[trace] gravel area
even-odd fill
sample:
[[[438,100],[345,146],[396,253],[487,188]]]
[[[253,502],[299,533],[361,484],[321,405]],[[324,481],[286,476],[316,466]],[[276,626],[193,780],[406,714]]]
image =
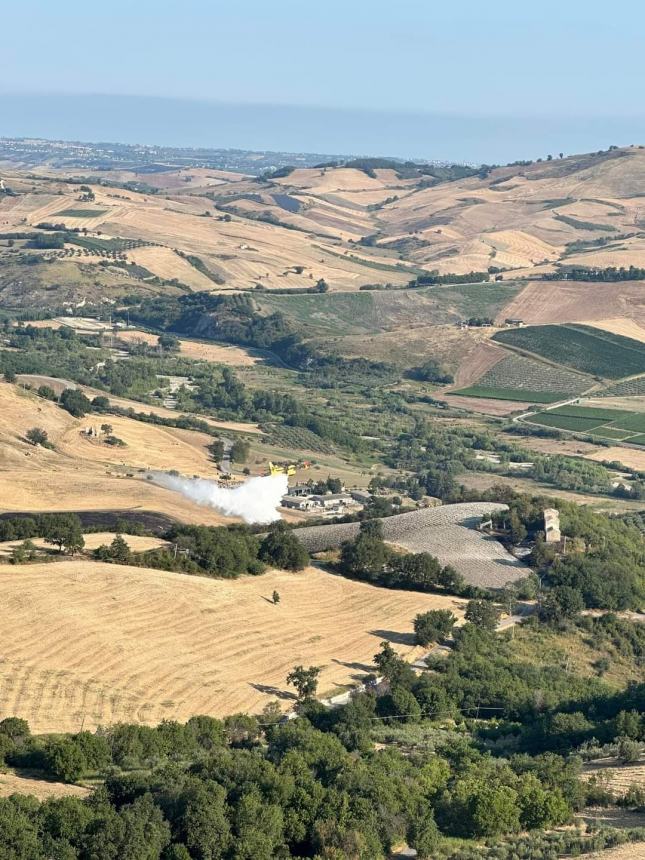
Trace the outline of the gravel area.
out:
[[[484,588],[502,588],[508,583],[523,579],[529,572],[529,568],[506,551],[499,541],[476,530],[483,514],[508,509],[504,504],[477,502],[449,505],[423,509],[386,518],[381,521],[386,541],[412,552],[429,552],[445,565],[451,565],[463,576],[467,583]],[[359,523],[346,523],[300,528],[296,531],[297,536],[310,552],[318,552],[339,547],[342,543],[355,537],[359,529]]]

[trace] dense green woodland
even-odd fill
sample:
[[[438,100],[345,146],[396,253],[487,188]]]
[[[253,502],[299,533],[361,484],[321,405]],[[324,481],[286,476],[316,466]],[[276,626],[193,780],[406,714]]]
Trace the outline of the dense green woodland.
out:
[[[616,744],[624,756],[645,737],[645,685],[633,685],[618,693],[596,679],[580,679],[555,666],[540,668],[517,659],[509,637],[497,637],[482,623],[471,622],[455,633],[455,648],[434,674],[416,675],[386,642],[375,657],[376,668],[388,681],[386,692],[359,694],[349,705],[330,711],[307,697],[300,703],[300,718],[282,725],[277,708],[268,705],[260,719],[236,714],[224,720],[197,716],[184,725],[166,721],[155,728],[130,725],[66,736],[31,737],[24,721],[12,717],[0,722],[0,751],[10,765],[40,769],[58,779],[73,781],[87,775],[102,774],[106,782],[86,800],[66,798],[44,802],[18,796],[0,801],[0,855],[7,860],[74,860],[146,860],[204,858],[263,860],[284,857],[378,860],[403,840],[416,847],[421,858],[470,858],[481,856],[481,840],[494,847],[488,857],[557,857],[557,848],[567,844],[590,848],[606,843],[598,838],[587,841],[571,833],[551,842],[552,853],[543,853],[543,829],[566,823],[589,801],[597,802],[596,788],[579,781],[580,759],[569,753],[588,742]],[[375,727],[390,724],[395,735],[406,727],[425,727],[432,744],[401,751],[395,743],[376,751],[371,740]],[[515,833],[510,849],[502,843]]]

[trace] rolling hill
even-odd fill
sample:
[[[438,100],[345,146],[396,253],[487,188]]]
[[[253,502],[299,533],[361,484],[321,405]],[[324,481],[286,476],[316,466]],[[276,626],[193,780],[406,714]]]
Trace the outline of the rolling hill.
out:
[[[404,286],[419,276],[486,272],[490,268],[505,279],[531,279],[572,267],[638,266],[643,260],[645,237],[642,196],[645,192],[645,151],[639,147],[475,171],[467,168],[436,169],[399,163],[374,167],[368,159],[334,166],[286,168],[259,176],[173,163],[101,171],[30,163],[3,157],[0,196],[0,296],[6,305],[69,303],[100,297],[111,300],[134,290],[288,290],[313,288],[322,278],[331,291],[354,291],[367,285]],[[58,247],[43,247],[33,234],[53,235],[39,227],[54,224],[65,234]]]

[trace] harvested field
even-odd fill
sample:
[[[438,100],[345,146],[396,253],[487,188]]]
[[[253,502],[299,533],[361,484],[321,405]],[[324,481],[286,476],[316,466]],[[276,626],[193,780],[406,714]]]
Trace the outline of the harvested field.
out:
[[[0,774],[0,797],[8,797],[13,794],[30,795],[42,801],[52,798],[57,798],[69,796],[83,798],[90,794],[90,790],[81,786],[47,780],[40,777],[32,776],[23,771],[19,773],[8,771]]]
[[[127,458],[128,451],[133,460],[145,460],[147,456],[147,430],[155,431],[149,438],[151,456],[164,460],[163,446],[174,440],[178,445],[169,447],[164,468],[171,466],[170,459],[176,451],[197,465],[201,458],[203,472],[215,472],[205,453],[198,452],[203,440],[199,439],[189,442],[187,437],[159,436],[157,431],[170,429],[143,424],[132,419],[118,419],[128,423],[127,433],[134,443],[133,448],[115,449],[83,440],[79,432],[89,421],[76,419],[52,403],[3,382],[0,386],[0,496],[2,509],[6,511],[100,510],[123,509],[125,501],[128,508],[155,511],[187,522],[216,524],[225,521],[215,511],[199,506],[172,492],[135,477],[133,471],[119,466],[111,466],[104,458],[109,451],[110,463]],[[31,426],[46,429],[50,440],[61,450],[49,450],[31,445],[24,440],[24,434]],[[183,434],[195,431],[174,431]]]
[[[490,341],[485,341],[475,346],[465,360],[461,361],[458,369],[454,376],[454,386],[465,387],[474,383],[490,373],[493,368],[505,359],[506,353]]]
[[[163,539],[151,536],[139,535],[124,535],[124,539],[133,552],[141,552],[169,545]],[[104,544],[109,545],[116,536],[116,532],[96,532],[84,534],[85,551],[91,551]],[[8,556],[14,548],[22,544],[23,540],[14,540],[12,541],[0,542],[0,556]],[[52,552],[56,549],[39,537],[31,540],[37,548]]]
[[[632,320],[624,318],[609,319],[590,321],[589,325],[615,334],[645,343],[645,328]]]
[[[166,247],[150,246],[152,247],[138,247],[127,252],[128,261],[144,267],[160,278],[170,280],[175,279],[195,290],[211,290],[214,285],[211,280],[174,251]]]
[[[367,671],[380,642],[386,639],[403,655],[415,660],[424,650],[413,645],[412,620],[416,614],[433,608],[449,608],[459,617],[466,602],[452,597],[382,589],[330,575],[314,567],[298,573],[274,571],[262,576],[220,580],[80,560],[0,568],[0,599],[5,610],[0,678],[0,717],[15,715],[27,719],[35,732],[76,731],[121,721],[155,724],[165,718],[184,721],[194,714],[224,715],[241,711],[258,712],[268,701],[278,699],[287,708],[293,701],[284,679],[296,663],[322,665],[320,694],[351,683]],[[269,598],[276,588],[282,597],[275,607]]]
[[[585,454],[585,458],[598,462],[610,462],[615,461],[620,462],[630,469],[634,469],[640,471],[645,471],[645,451],[640,451],[635,449],[617,446],[607,447],[591,453]]]
[[[645,789],[645,761],[633,764],[621,764],[617,759],[607,758],[589,762],[584,765],[582,775],[585,780],[595,776],[602,778],[604,785],[619,797],[624,795],[632,785]]]
[[[206,446],[212,442],[212,437],[201,432],[154,425],[132,419],[109,415],[99,417],[108,421],[116,437],[124,441],[126,447],[117,447],[106,444],[102,439],[84,435],[81,430],[92,427],[101,428],[96,416],[88,415],[58,439],[57,448],[60,452],[75,457],[137,469],[176,469],[186,474],[198,474],[214,477],[216,473],[215,465],[209,455]]]
[[[505,504],[477,502],[450,505],[420,510],[383,519],[382,523],[385,540],[412,552],[428,552],[437,557],[443,565],[453,565],[469,584],[487,588],[500,588],[509,582],[522,579],[529,573],[529,569],[506,551],[498,541],[477,531],[476,527],[484,514],[507,509]],[[340,524],[308,527],[296,531],[297,536],[312,553],[339,547],[344,541],[351,540],[359,531],[359,523]]]
[[[589,860],[642,860],[643,854],[645,849],[642,842],[627,844],[603,851],[597,852],[590,855],[584,855]],[[627,826],[643,826],[643,824],[635,822],[631,824]]]
[[[259,356],[237,346],[189,340],[180,338],[180,354],[191,359],[220,363],[232,366],[252,366],[260,361]],[[149,345],[156,345],[158,341],[158,336],[150,333],[138,330],[120,330],[117,336],[119,340],[127,342],[143,342]]]
[[[633,320],[638,323],[645,324],[645,295],[642,282],[622,282],[612,285],[611,290],[603,289],[602,284],[594,283],[563,281],[536,281],[530,283],[499,312],[497,321],[501,326],[506,318],[520,318],[530,325],[552,324],[578,322],[589,324],[595,320],[605,320],[609,318],[624,318]]]

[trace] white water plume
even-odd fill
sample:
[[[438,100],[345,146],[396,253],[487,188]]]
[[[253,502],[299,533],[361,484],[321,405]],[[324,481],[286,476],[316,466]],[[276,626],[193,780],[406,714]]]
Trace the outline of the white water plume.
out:
[[[196,503],[213,508],[225,515],[239,517],[249,524],[266,524],[281,518],[277,510],[283,497],[288,492],[288,480],[285,474],[250,478],[242,484],[231,488],[221,486],[216,482],[208,479],[174,476],[166,473],[154,472],[154,482],[166,488],[179,492]]]

